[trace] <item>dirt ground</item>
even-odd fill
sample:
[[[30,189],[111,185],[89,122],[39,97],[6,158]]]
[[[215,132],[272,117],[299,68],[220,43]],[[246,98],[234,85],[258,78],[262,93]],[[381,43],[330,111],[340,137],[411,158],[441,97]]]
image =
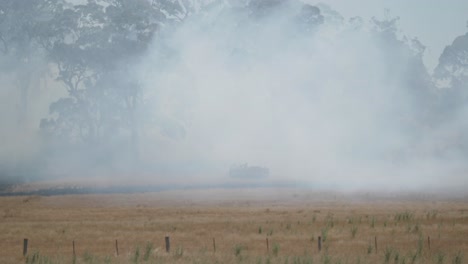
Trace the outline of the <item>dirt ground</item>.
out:
[[[135,194],[112,194],[0,197],[0,263],[468,263],[468,201],[443,199],[427,195],[397,194],[382,196],[366,193],[340,193],[287,189],[217,189],[213,190],[193,190]],[[23,257],[23,240],[28,238],[28,253]],[[166,253],[165,236],[170,237],[170,252]],[[322,243],[320,252],[317,245],[320,235]]]

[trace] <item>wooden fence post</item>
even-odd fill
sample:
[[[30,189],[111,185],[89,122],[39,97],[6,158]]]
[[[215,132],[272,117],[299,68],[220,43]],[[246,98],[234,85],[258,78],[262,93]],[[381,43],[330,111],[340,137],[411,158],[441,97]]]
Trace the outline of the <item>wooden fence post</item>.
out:
[[[170,250],[170,240],[169,236],[166,236],[165,239],[166,252],[169,252]]]
[[[430,236],[428,236],[428,248],[430,252],[431,247]]]
[[[267,237],[266,240],[267,253],[269,253],[269,241]]]
[[[216,252],[216,245],[215,238],[213,238],[213,248],[215,254]]]
[[[23,256],[26,256],[27,255],[28,247],[28,240],[26,237],[23,241]]]
[[[320,253],[322,247],[322,243],[321,236],[319,236],[318,239],[318,249]]]
[[[378,250],[377,243],[377,237],[376,235],[374,240],[375,244],[375,253],[377,253],[377,248]]]
[[[118,240],[115,240],[115,246],[116,254],[118,257],[119,253],[118,244]]]
[[[73,239],[72,243],[73,253],[73,257],[76,257],[75,248],[75,242]]]

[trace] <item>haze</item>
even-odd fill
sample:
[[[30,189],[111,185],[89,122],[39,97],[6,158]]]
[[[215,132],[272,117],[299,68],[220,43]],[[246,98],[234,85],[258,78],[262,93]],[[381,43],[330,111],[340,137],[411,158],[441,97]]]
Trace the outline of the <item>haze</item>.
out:
[[[468,131],[467,111],[468,51],[467,17],[449,10],[466,10],[466,3],[447,1],[438,18],[445,29],[428,32],[432,24],[421,24],[421,19],[434,12],[434,5],[421,3],[414,15],[399,8],[387,13],[385,3],[370,1],[358,10],[332,0],[328,4],[297,1],[258,0],[232,1],[145,1],[115,0],[79,2],[38,1],[37,6],[26,1],[7,0],[0,4],[0,46],[1,122],[0,179],[5,186],[22,182],[59,181],[103,182],[107,184],[162,185],[189,187],[243,186],[298,186],[318,189],[432,191],[464,194],[467,185]],[[233,177],[229,171],[240,166],[268,169],[268,175],[260,177]]]

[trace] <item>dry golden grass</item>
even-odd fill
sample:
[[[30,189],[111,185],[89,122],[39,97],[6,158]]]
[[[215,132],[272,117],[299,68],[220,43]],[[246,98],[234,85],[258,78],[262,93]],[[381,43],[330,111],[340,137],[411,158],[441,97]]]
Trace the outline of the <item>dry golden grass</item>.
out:
[[[394,199],[374,201],[362,199],[353,200],[351,195],[326,195],[304,191],[284,190],[208,190],[119,195],[74,195],[43,197],[0,197],[0,263],[145,263],[386,263],[386,254],[390,263],[465,263],[468,256],[468,202],[459,201],[399,200]],[[28,258],[22,256],[23,238],[29,238]],[[165,253],[164,238],[168,234],[171,239],[171,253]],[[317,236],[326,236],[320,253],[317,247]],[[73,259],[72,241],[75,241],[76,259]],[[115,252],[115,239],[119,245],[119,256]],[[216,253],[213,248],[213,237],[216,241]],[[378,249],[373,245],[377,236]],[[266,247],[266,238],[269,242],[269,253]],[[153,245],[147,253],[147,243]],[[430,237],[430,250],[428,243]]]

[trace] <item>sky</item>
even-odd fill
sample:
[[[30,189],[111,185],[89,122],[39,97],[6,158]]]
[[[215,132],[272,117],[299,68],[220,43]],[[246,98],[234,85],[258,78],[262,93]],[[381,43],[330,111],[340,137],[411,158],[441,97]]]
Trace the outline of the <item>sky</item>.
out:
[[[391,16],[400,16],[400,27],[404,34],[410,37],[417,37],[427,47],[424,59],[426,65],[431,72],[434,69],[443,50],[456,37],[465,34],[468,30],[467,26],[468,16],[468,1],[464,0],[362,0],[356,1],[342,0],[324,0],[320,1],[307,1],[313,3],[321,2],[327,4],[344,16],[345,20],[355,16],[361,16],[364,20],[368,20],[375,16],[380,18],[384,16],[385,9],[389,9]]]

